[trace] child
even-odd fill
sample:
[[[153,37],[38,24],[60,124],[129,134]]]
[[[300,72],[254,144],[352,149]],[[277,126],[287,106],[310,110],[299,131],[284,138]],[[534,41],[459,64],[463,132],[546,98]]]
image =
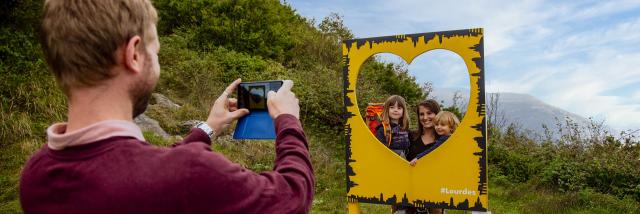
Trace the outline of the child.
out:
[[[410,144],[408,133],[409,121],[408,111],[405,111],[406,107],[406,103],[403,97],[396,95],[392,95],[385,102],[382,114],[382,123],[376,127],[376,136],[378,140],[401,157],[406,158],[406,153]]]
[[[439,136],[436,140],[435,145],[429,149],[426,150],[416,156],[416,159],[419,159],[424,156],[446,141],[449,137],[455,130],[460,123],[456,115],[450,112],[446,111],[441,111],[435,116],[434,120],[435,130],[438,136]],[[412,163],[416,163],[413,160]]]

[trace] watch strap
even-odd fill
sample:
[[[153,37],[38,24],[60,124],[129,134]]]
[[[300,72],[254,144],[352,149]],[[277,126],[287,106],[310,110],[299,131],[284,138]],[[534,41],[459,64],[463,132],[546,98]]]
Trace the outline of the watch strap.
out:
[[[206,122],[201,122],[196,125],[196,128],[198,128],[204,131],[212,140],[215,139],[216,135],[216,133],[214,129],[209,126]]]

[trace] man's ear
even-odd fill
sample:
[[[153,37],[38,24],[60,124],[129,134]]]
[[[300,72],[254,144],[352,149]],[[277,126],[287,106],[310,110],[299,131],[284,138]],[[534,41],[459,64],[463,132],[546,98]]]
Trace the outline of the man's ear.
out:
[[[138,73],[142,71],[143,66],[142,61],[141,54],[138,50],[138,49],[141,44],[141,40],[140,36],[137,36],[137,35],[128,40],[128,41],[124,49],[124,65],[127,70],[132,71]]]

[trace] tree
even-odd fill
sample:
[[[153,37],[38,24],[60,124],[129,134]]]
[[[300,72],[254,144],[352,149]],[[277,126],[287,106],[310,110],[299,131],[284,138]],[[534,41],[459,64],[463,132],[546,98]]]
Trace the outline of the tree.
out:
[[[154,2],[159,12],[160,18],[159,31],[164,35],[180,32],[186,32],[191,35],[190,48],[207,51],[215,46],[221,46],[231,50],[256,55],[282,63],[292,56],[291,50],[301,43],[300,35],[304,31],[299,28],[304,28],[307,24],[303,18],[295,14],[294,10],[289,6],[283,5],[278,1],[241,0],[229,0],[215,1],[211,0],[193,1],[171,0],[159,0]]]
[[[500,108],[500,94],[498,93],[489,93],[489,102],[487,106],[486,113],[487,121],[489,129],[494,128],[501,128],[506,126],[507,122],[504,111]]]
[[[322,33],[329,35],[336,38],[338,43],[345,40],[349,39],[353,39],[354,35],[352,34],[351,30],[346,27],[343,22],[342,16],[336,13],[332,12],[326,17],[323,20],[318,26],[318,27]]]

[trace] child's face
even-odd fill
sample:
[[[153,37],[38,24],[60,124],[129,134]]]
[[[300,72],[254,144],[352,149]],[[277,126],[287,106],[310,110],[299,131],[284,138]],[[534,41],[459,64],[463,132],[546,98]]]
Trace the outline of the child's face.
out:
[[[389,115],[390,119],[395,120],[399,120],[403,115],[403,108],[396,103],[395,104],[390,106],[389,109]]]
[[[436,133],[439,135],[443,136],[447,136],[452,134],[452,128],[447,125],[443,124],[436,124],[435,127]]]

